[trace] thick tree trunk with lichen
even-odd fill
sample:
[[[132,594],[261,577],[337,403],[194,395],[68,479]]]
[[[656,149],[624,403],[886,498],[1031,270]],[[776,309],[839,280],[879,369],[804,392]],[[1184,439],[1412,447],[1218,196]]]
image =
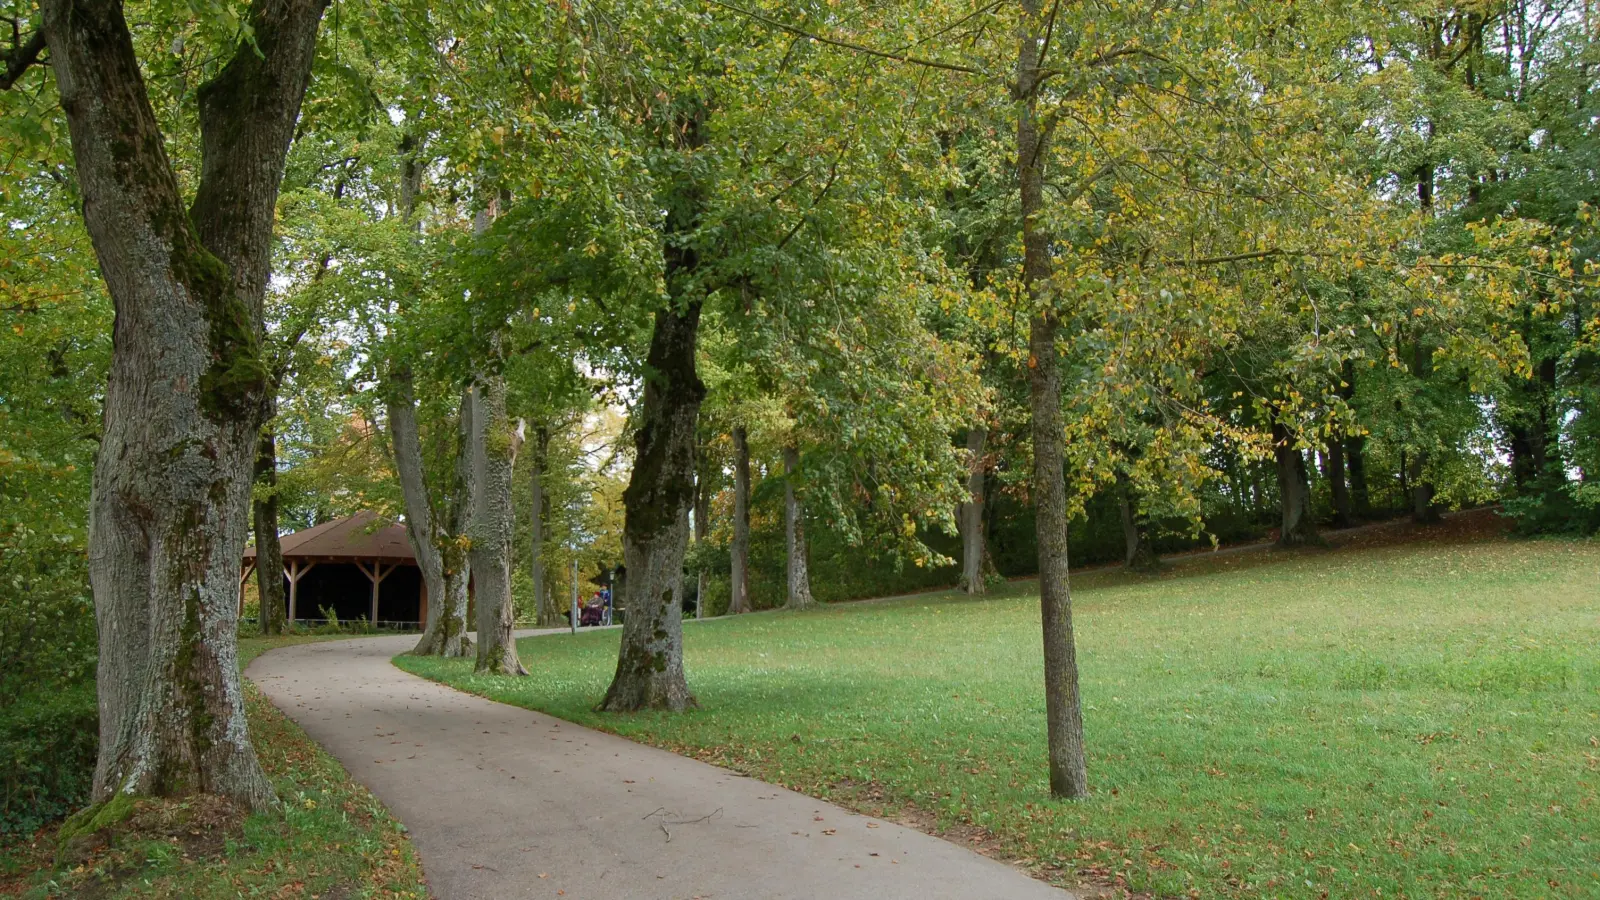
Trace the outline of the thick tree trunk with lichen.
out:
[[[255,465],[255,486],[260,495],[253,498],[253,518],[256,552],[256,569],[259,603],[258,615],[261,634],[265,636],[282,635],[286,629],[286,601],[284,585],[284,568],[279,531],[279,504],[277,496],[275,434],[268,426],[261,431]]]
[[[734,527],[731,545],[730,603],[726,614],[740,614],[752,611],[749,600],[749,558],[750,530],[749,517],[750,461],[747,431],[742,427],[735,427],[732,432],[734,451]]]
[[[796,489],[796,482],[799,476],[800,456],[797,447],[789,446],[784,449],[785,477],[785,511],[787,566],[787,591],[786,608],[793,610],[807,608],[815,604],[809,581],[808,556],[804,533],[803,517],[804,511]]]
[[[524,438],[522,424],[512,425],[506,413],[506,386],[503,374],[484,374],[474,392],[472,458],[474,493],[469,556],[476,587],[477,673],[527,675],[517,655],[513,634],[515,618],[511,584],[514,514],[511,497],[515,459]]]
[[[1088,792],[1082,724],[1080,691],[1068,574],[1067,516],[1061,374],[1056,343],[1058,323],[1046,290],[1051,273],[1050,238],[1043,223],[1045,171],[1048,137],[1037,117],[1038,91],[1043,79],[1040,56],[1046,27],[1039,0],[1021,0],[1023,20],[1019,28],[1019,52],[1014,99],[1018,111],[1017,158],[1024,252],[1023,284],[1032,309],[1029,343],[1030,402],[1034,448],[1033,490],[1035,499],[1043,641],[1049,776],[1053,796],[1079,798]]]
[[[248,13],[252,36],[198,93],[202,162],[196,199],[186,211],[119,1],[111,0],[46,0],[41,22],[71,138],[86,223],[116,314],[102,441],[95,469],[90,514],[90,570],[100,643],[98,674],[100,740],[92,799],[101,803],[119,795],[219,794],[261,810],[277,803],[248,738],[237,663],[238,568],[249,524],[249,489],[270,379],[259,354],[274,210],[295,121],[309,78],[322,0],[259,0]]]
[[[688,535],[688,515],[694,496],[696,420],[705,389],[696,372],[695,351],[701,305],[693,301],[681,314],[670,309],[657,312],[636,439],[635,467],[624,495],[625,622],[615,677],[599,709],[619,712],[646,709],[682,710],[696,705],[684,675],[682,643],[682,570]]]
[[[980,426],[968,430],[966,442],[968,471],[967,486],[968,499],[958,507],[958,527],[962,540],[962,572],[960,586],[969,595],[985,594],[987,574],[985,567],[987,552],[984,518],[985,504],[984,488],[985,481],[984,452],[988,431]]]
[[[1278,545],[1284,547],[1321,544],[1312,512],[1308,472],[1303,454],[1295,445],[1293,437],[1284,424],[1273,422],[1272,432],[1281,510],[1281,527]]]

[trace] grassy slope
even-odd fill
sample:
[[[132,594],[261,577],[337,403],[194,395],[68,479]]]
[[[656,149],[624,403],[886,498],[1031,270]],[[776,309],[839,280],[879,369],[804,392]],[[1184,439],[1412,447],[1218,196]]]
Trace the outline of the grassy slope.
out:
[[[1076,804],[1047,798],[1037,600],[1029,585],[976,603],[953,595],[702,623],[685,634],[690,681],[704,708],[686,715],[610,716],[590,712],[614,668],[616,632],[524,640],[520,647],[533,679],[474,678],[467,663],[401,657],[401,667],[477,692],[684,752],[876,814],[917,806],[945,828],[977,826],[1003,854],[1089,879],[1172,896],[1597,896],[1600,883],[1600,543],[1494,541],[1475,545],[1416,545],[1287,557],[1223,556],[1150,581],[1100,574],[1074,579],[1093,798]]]
[[[30,846],[15,848],[0,856],[0,896],[103,898],[218,898],[255,897],[426,898],[417,857],[397,821],[333,759],[246,682],[247,710],[253,744],[284,805],[282,815],[238,816],[203,803],[187,802],[146,807],[121,829],[113,842],[51,876],[52,831],[47,831]],[[278,646],[330,638],[317,635],[245,640],[240,641],[241,668],[260,653]]]

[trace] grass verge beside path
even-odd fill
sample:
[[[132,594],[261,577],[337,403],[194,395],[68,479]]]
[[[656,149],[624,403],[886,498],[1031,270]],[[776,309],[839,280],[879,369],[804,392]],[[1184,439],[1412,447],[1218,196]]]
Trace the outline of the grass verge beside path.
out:
[[[281,814],[244,816],[225,803],[205,798],[172,802],[139,802],[128,821],[94,838],[77,838],[67,844],[61,869],[54,866],[55,827],[47,828],[26,844],[0,850],[0,897],[109,899],[132,898],[336,898],[423,898],[427,895],[417,857],[400,824],[333,759],[246,680],[246,704],[252,743],[284,806]],[[292,636],[283,638],[240,640],[240,666],[275,647],[336,637]]]
[[[532,678],[475,677],[468,662],[399,657],[399,667],[501,701],[525,706],[713,762],[878,816],[903,816],[935,832],[956,833],[1048,876],[1168,897],[1595,897],[1600,886],[1600,543],[1466,538],[1331,552],[1229,555],[1142,580],[1108,573],[1074,579],[1092,797],[1076,804],[1049,800],[1044,768],[1042,672],[1036,587],[1019,585],[983,601],[952,595],[708,621],[686,630],[687,667],[702,708],[685,715],[593,713],[614,669],[617,632],[525,639],[519,648]]]

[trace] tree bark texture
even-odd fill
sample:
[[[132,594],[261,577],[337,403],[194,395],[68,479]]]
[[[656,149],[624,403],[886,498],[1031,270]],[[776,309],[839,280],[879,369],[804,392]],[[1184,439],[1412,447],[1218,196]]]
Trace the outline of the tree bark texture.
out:
[[[286,629],[286,600],[284,584],[284,567],[279,531],[279,501],[277,496],[275,434],[269,427],[263,429],[260,435],[255,466],[255,483],[261,490],[261,496],[253,500],[253,520],[256,542],[256,570],[258,587],[260,632],[265,636],[282,635]]]
[[[447,534],[427,482],[419,429],[416,420],[416,405],[413,375],[408,367],[396,366],[390,370],[386,387],[389,393],[387,408],[392,447],[405,508],[408,539],[421,573],[429,601],[422,637],[412,652],[418,655],[465,656],[471,649],[471,641],[465,636],[466,576],[451,577],[465,565],[454,534]],[[454,565],[445,564],[448,555]]]
[[[515,459],[524,439],[523,426],[511,424],[506,411],[506,385],[504,376],[496,372],[483,375],[473,393],[474,412],[472,419],[473,510],[470,531],[469,565],[475,577],[477,644],[476,673],[524,676],[527,672],[518,659],[513,634],[515,614],[511,583],[514,514],[512,492]]]
[[[688,687],[683,667],[682,612],[683,561],[688,537],[688,516],[694,497],[696,419],[706,390],[695,369],[695,351],[700,312],[699,302],[692,302],[681,314],[669,308],[657,313],[647,367],[649,372],[640,406],[640,424],[635,436],[635,466],[624,495],[625,622],[616,673],[599,709],[618,712],[657,709],[679,711],[697,705]]]
[[[1298,449],[1287,427],[1275,421],[1272,426],[1272,434],[1280,501],[1281,528],[1278,546],[1289,547],[1321,543],[1312,513],[1309,480],[1304,454]]]
[[[729,615],[751,612],[749,598],[749,556],[750,534],[749,511],[750,475],[750,460],[747,433],[743,427],[734,427],[732,435],[734,450],[734,529],[731,544],[731,567]]]
[[[1040,0],[1021,0],[1023,18],[1019,30],[1019,53],[1013,99],[1017,107],[1017,161],[1023,235],[1023,284],[1032,309],[1029,343],[1030,399],[1034,453],[1033,489],[1036,508],[1050,786],[1053,796],[1075,798],[1088,795],[1079,681],[1068,576],[1067,511],[1061,376],[1056,344],[1057,320],[1044,292],[1051,273],[1050,239],[1041,220],[1044,210],[1044,170],[1048,139],[1037,118],[1038,90],[1042,76],[1040,56],[1045,26]]]
[[[796,484],[799,477],[800,455],[798,448],[791,446],[784,449],[785,475],[785,506],[787,573],[787,589],[786,608],[793,610],[809,608],[815,604],[809,581],[808,554],[804,533],[803,514],[803,505],[797,493]]]
[[[1125,540],[1125,569],[1135,572],[1150,572],[1159,568],[1159,560],[1149,534],[1149,527],[1139,508],[1138,493],[1131,480],[1125,474],[1118,472],[1117,489],[1120,518]]]
[[[980,426],[968,430],[966,441],[968,456],[967,500],[958,508],[958,526],[962,539],[962,567],[961,586],[968,595],[986,594],[986,574],[984,566],[986,554],[985,525],[985,477],[984,454],[988,431]]]
[[[277,804],[248,739],[237,667],[238,570],[249,524],[249,489],[270,380],[261,356],[262,304],[269,269],[273,216],[287,150],[307,86],[322,0],[258,0],[247,14],[254,35],[198,93],[202,162],[197,195],[186,211],[119,1],[49,0],[42,5],[42,24],[71,138],[87,228],[116,312],[111,370],[104,403],[104,433],[94,475],[90,519],[90,571],[100,639],[98,670],[100,741],[92,799],[101,803],[116,795],[220,794],[259,810]]]

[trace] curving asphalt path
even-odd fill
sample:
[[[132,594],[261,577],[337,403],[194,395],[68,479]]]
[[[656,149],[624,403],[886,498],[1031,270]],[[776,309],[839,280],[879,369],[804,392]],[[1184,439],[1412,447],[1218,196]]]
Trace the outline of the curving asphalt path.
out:
[[[388,662],[416,639],[401,636],[307,644],[276,649],[255,659],[246,673],[274,703],[339,760],[407,826],[422,861],[431,891],[444,900],[559,898],[566,900],[743,900],[900,900],[1074,900],[1069,894],[954,844],[709,765],[527,710],[464,694],[401,671]]]

